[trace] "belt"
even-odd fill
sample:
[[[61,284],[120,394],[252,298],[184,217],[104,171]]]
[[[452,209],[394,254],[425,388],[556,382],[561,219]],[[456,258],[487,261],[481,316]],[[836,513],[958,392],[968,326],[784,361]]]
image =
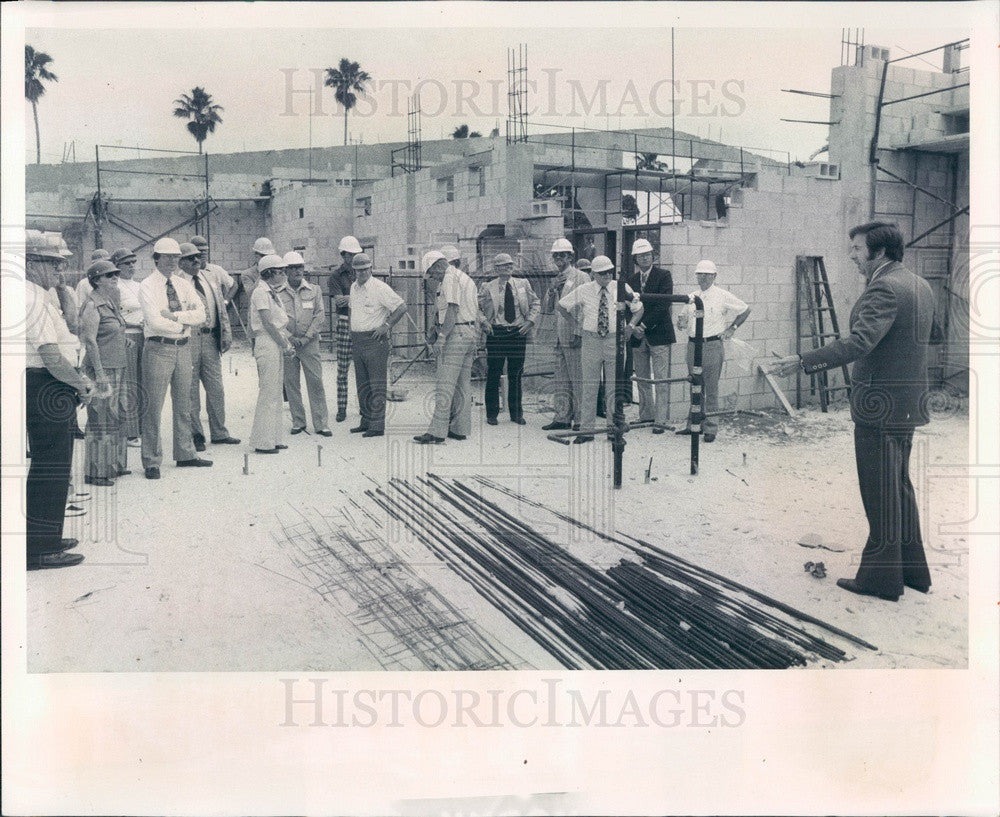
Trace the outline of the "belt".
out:
[[[199,331],[203,334],[210,334],[214,332],[215,331],[215,327],[209,328],[205,327],[201,327]]]
[[[512,325],[507,325],[495,324],[491,326],[493,330],[499,330],[516,331],[519,327]]]
[[[706,337],[702,338],[703,342],[718,341],[722,339],[720,335],[716,335],[714,336]],[[689,338],[689,342],[693,343],[695,342],[695,338]]]
[[[456,322],[454,325],[456,326],[473,325],[477,322],[473,321],[467,321],[465,322]]]
[[[181,338],[169,338],[161,336],[151,336],[146,338],[146,341],[159,343],[167,345],[182,346],[188,342],[188,338],[185,337]]]

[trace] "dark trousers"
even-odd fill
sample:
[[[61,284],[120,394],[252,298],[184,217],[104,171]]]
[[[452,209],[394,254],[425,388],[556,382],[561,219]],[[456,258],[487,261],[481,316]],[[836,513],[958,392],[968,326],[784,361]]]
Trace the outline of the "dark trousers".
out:
[[[508,385],[508,408],[512,420],[522,417],[522,379],[526,350],[526,337],[518,333],[517,327],[493,326],[492,331],[486,338],[487,362],[487,374],[485,392],[486,413],[489,418],[496,418],[499,411],[499,386],[505,363],[507,367]]]
[[[387,379],[390,342],[388,337],[378,338],[371,331],[351,333],[351,347],[355,372],[357,394],[362,427],[375,431],[383,431],[385,424]]]
[[[26,373],[26,420],[31,459],[26,482],[26,542],[28,555],[51,552],[63,537],[64,516],[70,479],[73,448],[72,431],[76,423],[77,396],[73,388],[53,377],[46,369],[29,369]]]
[[[919,518],[914,489],[909,476],[909,461],[912,447],[913,429],[881,429],[873,426],[855,425],[854,433],[856,462],[860,491],[869,526],[869,533],[855,581],[864,589],[883,594],[903,593],[904,583],[923,588],[930,586],[930,576],[921,538]]]

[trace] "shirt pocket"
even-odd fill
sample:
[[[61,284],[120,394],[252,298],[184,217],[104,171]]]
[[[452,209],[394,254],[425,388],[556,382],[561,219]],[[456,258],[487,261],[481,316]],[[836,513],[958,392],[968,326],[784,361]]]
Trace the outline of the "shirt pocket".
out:
[[[304,310],[313,311],[315,303],[313,299],[308,300],[303,300],[301,303],[301,308]]]

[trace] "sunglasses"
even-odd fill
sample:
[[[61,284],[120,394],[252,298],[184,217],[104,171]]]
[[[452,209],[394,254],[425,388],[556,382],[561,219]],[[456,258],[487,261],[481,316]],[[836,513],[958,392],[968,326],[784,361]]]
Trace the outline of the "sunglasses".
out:
[[[98,280],[102,278],[105,279],[111,279],[119,277],[119,271],[111,271],[98,276],[96,276]]]

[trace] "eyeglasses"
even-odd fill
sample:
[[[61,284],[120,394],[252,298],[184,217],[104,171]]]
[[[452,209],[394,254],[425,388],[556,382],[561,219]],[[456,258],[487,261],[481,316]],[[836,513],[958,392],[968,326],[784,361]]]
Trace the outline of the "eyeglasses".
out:
[[[102,278],[107,279],[111,279],[119,277],[119,271],[110,271],[104,274],[96,277],[99,279]]]

